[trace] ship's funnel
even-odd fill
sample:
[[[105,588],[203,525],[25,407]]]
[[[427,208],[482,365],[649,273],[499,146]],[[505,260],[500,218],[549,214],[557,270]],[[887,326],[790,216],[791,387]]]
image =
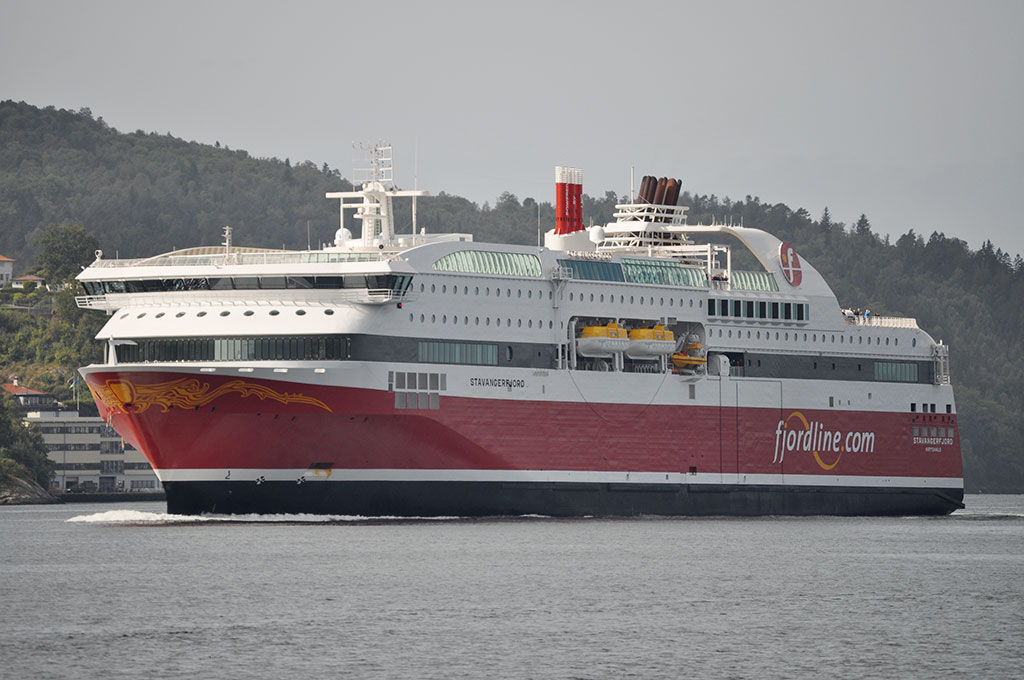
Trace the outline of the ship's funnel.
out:
[[[556,216],[555,235],[561,235],[568,234],[583,230],[582,205],[582,170],[578,168],[555,166],[556,210]]]

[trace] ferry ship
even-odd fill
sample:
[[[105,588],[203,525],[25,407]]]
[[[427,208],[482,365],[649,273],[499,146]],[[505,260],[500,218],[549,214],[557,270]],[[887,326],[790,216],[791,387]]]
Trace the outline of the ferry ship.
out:
[[[361,190],[326,194],[340,201],[341,224],[331,245],[299,251],[236,247],[227,228],[223,244],[128,260],[98,258],[77,277],[85,290],[77,304],[111,315],[97,337],[105,346],[104,362],[80,369],[105,420],[146,456],[163,483],[170,513],[309,513],[369,516],[897,515],[949,513],[962,506],[963,484],[956,407],[949,377],[948,349],[909,319],[849,314],[798,248],[754,227],[688,224],[676,179],[647,177],[606,226],[583,227],[581,170],[556,167],[556,224],[538,247],[475,242],[470,234],[415,232],[415,200],[427,193],[394,188],[389,148],[379,147]],[[395,199],[412,202],[412,233],[396,233]],[[349,210],[362,225],[357,238],[344,225]]]

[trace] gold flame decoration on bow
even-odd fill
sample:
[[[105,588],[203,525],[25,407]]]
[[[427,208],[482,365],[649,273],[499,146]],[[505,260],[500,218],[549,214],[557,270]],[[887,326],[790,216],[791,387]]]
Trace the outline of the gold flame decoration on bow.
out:
[[[192,408],[205,405],[229,393],[238,393],[243,398],[254,396],[261,400],[269,399],[284,404],[298,403],[316,406],[329,412],[333,412],[325,403],[315,398],[298,393],[278,392],[264,385],[239,379],[229,381],[213,389],[209,383],[193,378],[182,378],[165,382],[149,384],[137,384],[125,379],[107,379],[103,385],[89,386],[95,398],[106,406],[111,412],[126,413],[130,407],[132,413],[142,413],[155,405],[161,407],[161,412],[167,412],[171,407]]]

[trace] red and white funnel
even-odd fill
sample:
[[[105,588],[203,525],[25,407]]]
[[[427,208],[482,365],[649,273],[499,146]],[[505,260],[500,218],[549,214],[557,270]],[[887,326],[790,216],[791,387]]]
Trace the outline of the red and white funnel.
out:
[[[582,203],[582,186],[583,174],[581,169],[559,166],[555,167],[556,208],[555,235],[564,235],[583,230]]]

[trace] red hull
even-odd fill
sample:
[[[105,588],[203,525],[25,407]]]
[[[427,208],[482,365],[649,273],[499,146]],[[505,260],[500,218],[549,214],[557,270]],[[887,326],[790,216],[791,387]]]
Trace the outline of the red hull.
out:
[[[955,415],[740,407],[618,405],[463,398],[443,395],[437,410],[395,410],[393,394],[385,391],[245,379],[248,386],[260,386],[278,398],[239,388],[224,390],[240,379],[222,376],[125,371],[90,373],[87,377],[103,416],[159,470],[246,469],[304,469],[328,463],[335,469],[687,472],[745,475],[819,475],[824,482],[839,477],[962,479],[961,460]],[[112,382],[129,381],[139,387],[183,379],[197,380],[204,397],[175,403],[140,402],[138,397],[103,389]],[[915,443],[912,427],[943,427],[950,437]]]

